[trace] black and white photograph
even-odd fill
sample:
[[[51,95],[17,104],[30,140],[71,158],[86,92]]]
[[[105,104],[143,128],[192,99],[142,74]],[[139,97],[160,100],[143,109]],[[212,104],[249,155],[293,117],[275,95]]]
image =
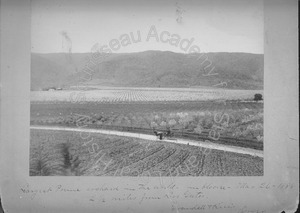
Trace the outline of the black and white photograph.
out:
[[[263,2],[258,0],[252,1],[195,1],[168,0],[164,1],[101,1],[31,0],[30,121],[29,176],[128,176],[169,177],[208,176],[264,176],[264,59],[264,13]]]
[[[255,213],[296,212],[299,204],[299,103],[298,0],[62,0],[0,0],[0,212],[40,212],[169,213],[216,213]]]

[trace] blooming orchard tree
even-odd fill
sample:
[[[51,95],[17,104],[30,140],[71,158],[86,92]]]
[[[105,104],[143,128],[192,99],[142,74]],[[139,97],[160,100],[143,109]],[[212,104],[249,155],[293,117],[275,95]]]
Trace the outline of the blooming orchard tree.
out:
[[[128,117],[124,117],[122,121],[122,125],[127,126],[131,126],[131,121]]]
[[[154,118],[155,120],[159,120],[160,118],[160,116],[159,115],[155,115]]]
[[[166,127],[167,123],[164,121],[163,120],[160,124],[161,127]]]
[[[201,116],[205,116],[205,112],[199,112],[198,115]]]
[[[200,134],[202,133],[203,129],[201,125],[197,125],[197,126],[194,130],[195,133]]]
[[[193,121],[193,117],[191,116],[186,116],[181,118],[180,118],[178,122],[182,127],[182,129],[185,129],[190,123],[191,122]]]
[[[213,118],[209,117],[205,117],[205,118],[201,120],[201,125],[205,128],[207,129],[211,129],[213,125]]]
[[[152,127],[150,128],[154,128],[158,127],[158,124],[156,122],[152,121],[150,125]]]
[[[178,122],[183,128],[185,124],[185,120],[181,118],[180,118]]]
[[[173,126],[177,124],[177,122],[173,119],[172,119],[168,122],[169,126]]]
[[[136,121],[137,121],[136,124],[140,127],[150,127],[146,125],[148,124],[145,124],[145,122],[142,116],[137,116]]]

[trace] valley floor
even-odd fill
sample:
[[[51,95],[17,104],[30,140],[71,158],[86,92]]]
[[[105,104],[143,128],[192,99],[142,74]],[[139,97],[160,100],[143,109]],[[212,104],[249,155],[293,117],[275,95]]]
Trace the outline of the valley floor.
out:
[[[31,126],[31,133],[30,160],[30,175],[34,176],[65,175],[112,176],[141,176],[145,175],[150,176],[259,176],[263,175],[263,163],[262,152],[259,151],[234,148],[226,146],[215,145],[182,140],[173,141],[169,140],[160,141],[155,138],[155,136],[129,133],[125,135],[121,132],[96,130],[55,127],[44,127]]]

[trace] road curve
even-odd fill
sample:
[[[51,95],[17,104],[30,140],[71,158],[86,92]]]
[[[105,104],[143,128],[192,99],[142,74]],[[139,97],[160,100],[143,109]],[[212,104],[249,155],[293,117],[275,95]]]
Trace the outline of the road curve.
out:
[[[197,141],[182,139],[177,139],[173,140],[169,139],[165,139],[161,141],[182,144],[188,144],[192,146],[196,146],[211,149],[219,150],[223,151],[236,153],[243,154],[260,157],[263,158],[263,151],[240,147],[220,144],[205,141],[205,142],[201,141]],[[156,136],[152,135],[137,133],[126,132],[111,130],[93,129],[81,128],[69,127],[47,126],[38,126],[34,125],[29,127],[31,128],[29,129],[41,130],[64,131],[82,132],[95,133],[105,134],[110,135],[114,135],[128,137],[138,138],[148,140],[156,141],[158,140]]]

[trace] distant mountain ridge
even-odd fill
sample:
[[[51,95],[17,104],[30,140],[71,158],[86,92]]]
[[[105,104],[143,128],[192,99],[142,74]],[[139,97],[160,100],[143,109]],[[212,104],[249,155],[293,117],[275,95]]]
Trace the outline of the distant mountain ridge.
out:
[[[147,87],[189,87],[222,85],[224,87],[234,89],[263,89],[263,62],[264,58],[263,54],[239,53],[226,53],[226,52],[198,54],[185,54],[166,51],[149,51],[134,53],[111,53],[96,66],[87,59],[91,57],[92,53],[75,53],[71,54],[59,53],[50,53],[46,54],[32,53],[31,62],[31,90],[40,90],[43,88],[52,86],[61,87],[66,87],[84,82],[84,84],[108,86],[124,86]],[[83,69],[88,65],[89,69]]]

